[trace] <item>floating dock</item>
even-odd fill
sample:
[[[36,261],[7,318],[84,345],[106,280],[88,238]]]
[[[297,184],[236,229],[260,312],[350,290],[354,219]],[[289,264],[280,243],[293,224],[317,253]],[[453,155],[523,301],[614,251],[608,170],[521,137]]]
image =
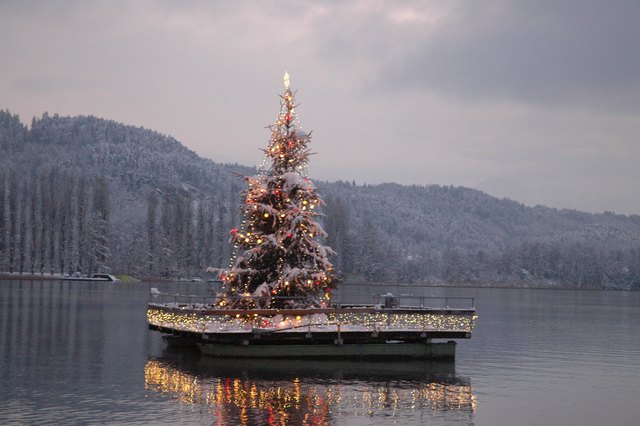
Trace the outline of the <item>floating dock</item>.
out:
[[[380,303],[369,305],[342,305],[324,308],[288,309],[216,309],[199,295],[188,301],[179,300],[182,296],[156,293],[146,312],[149,329],[163,333],[165,341],[172,346],[197,346],[203,354],[218,357],[267,358],[408,358],[451,359],[455,357],[455,339],[469,339],[472,333],[476,314],[473,298],[412,298],[417,306],[401,305],[399,298],[394,298],[394,303]],[[462,302],[468,306],[454,309],[448,305]]]

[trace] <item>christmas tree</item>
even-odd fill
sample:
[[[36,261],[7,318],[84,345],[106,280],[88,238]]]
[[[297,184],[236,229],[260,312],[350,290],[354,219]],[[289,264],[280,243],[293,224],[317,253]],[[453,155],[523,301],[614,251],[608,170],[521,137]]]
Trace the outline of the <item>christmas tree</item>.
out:
[[[243,220],[239,229],[231,229],[231,241],[234,245],[234,254],[229,268],[221,271],[219,275],[224,284],[218,303],[219,307],[238,308],[278,308],[319,307],[326,306],[337,280],[337,276],[328,258],[333,252],[329,247],[320,243],[327,235],[317,220],[320,215],[318,209],[325,204],[307,174],[310,136],[300,128],[296,112],[295,96],[289,86],[289,76],[285,72],[285,91],[281,98],[281,109],[276,122],[270,127],[271,137],[265,153],[264,161],[256,176],[245,177],[247,188],[243,193],[244,201],[242,205]]]

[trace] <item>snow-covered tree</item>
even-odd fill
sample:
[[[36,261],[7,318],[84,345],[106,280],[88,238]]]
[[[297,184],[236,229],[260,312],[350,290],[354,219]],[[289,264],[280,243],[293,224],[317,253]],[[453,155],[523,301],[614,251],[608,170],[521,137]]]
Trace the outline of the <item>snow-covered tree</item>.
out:
[[[9,225],[8,264],[10,272],[14,272],[16,266],[18,243],[18,225],[19,223],[18,218],[19,212],[18,208],[19,202],[19,185],[16,173],[12,171],[9,177],[8,195]]]
[[[336,272],[327,257],[334,252],[319,241],[327,236],[316,219],[321,214],[317,211],[324,203],[313,184],[306,174],[308,161],[310,136],[300,128],[296,114],[295,97],[288,84],[288,75],[285,75],[285,91],[281,98],[281,109],[275,124],[271,126],[271,137],[266,150],[264,163],[256,176],[244,177],[247,185],[242,206],[243,221],[240,227],[231,229],[231,240],[236,250],[230,268],[221,272],[220,277],[225,283],[219,305],[237,308],[270,307],[304,307],[325,305],[337,281]]]
[[[154,192],[151,192],[148,197],[147,210],[146,234],[147,236],[147,274],[152,275],[155,273],[157,260],[156,261],[157,241],[158,238],[157,233],[157,220],[156,218],[157,214],[158,202]]]
[[[110,211],[109,192],[107,181],[103,178],[98,178],[94,181],[93,194],[93,203],[92,207],[93,211],[90,224],[91,252],[91,270],[104,273],[110,269],[107,265],[110,255],[109,242],[110,232],[109,215]]]
[[[4,271],[7,263],[5,262],[6,248],[7,247],[5,238],[7,234],[6,214],[6,201],[5,178],[4,170],[0,170],[0,270]],[[0,110],[0,115],[2,113]]]

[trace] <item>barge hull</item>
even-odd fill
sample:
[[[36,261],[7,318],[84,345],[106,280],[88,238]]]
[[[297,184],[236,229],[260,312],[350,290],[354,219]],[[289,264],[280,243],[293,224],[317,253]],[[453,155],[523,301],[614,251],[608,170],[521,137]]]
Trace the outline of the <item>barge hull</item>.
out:
[[[335,359],[356,358],[385,359],[405,358],[422,359],[454,359],[456,344],[453,340],[448,342],[400,343],[334,344],[312,345],[247,345],[225,344],[197,343],[198,347],[204,355],[225,358],[289,358],[307,359],[320,358],[325,359],[330,358]]]

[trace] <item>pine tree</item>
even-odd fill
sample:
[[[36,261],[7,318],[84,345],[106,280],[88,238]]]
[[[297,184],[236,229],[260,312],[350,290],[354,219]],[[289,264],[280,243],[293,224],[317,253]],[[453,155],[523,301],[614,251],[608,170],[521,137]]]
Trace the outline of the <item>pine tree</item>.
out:
[[[244,177],[248,187],[242,193],[244,200],[242,204],[243,221],[239,228],[231,229],[231,240],[238,255],[234,254],[231,268],[220,273],[220,278],[225,283],[219,305],[234,308],[269,307],[273,308],[325,306],[337,281],[337,276],[328,258],[334,251],[319,242],[327,235],[316,220],[321,214],[317,211],[324,203],[313,184],[306,174],[308,161],[310,136],[299,127],[294,94],[289,88],[288,75],[285,73],[285,91],[281,98],[281,109],[276,123],[270,127],[271,135],[263,164],[256,176]]]

